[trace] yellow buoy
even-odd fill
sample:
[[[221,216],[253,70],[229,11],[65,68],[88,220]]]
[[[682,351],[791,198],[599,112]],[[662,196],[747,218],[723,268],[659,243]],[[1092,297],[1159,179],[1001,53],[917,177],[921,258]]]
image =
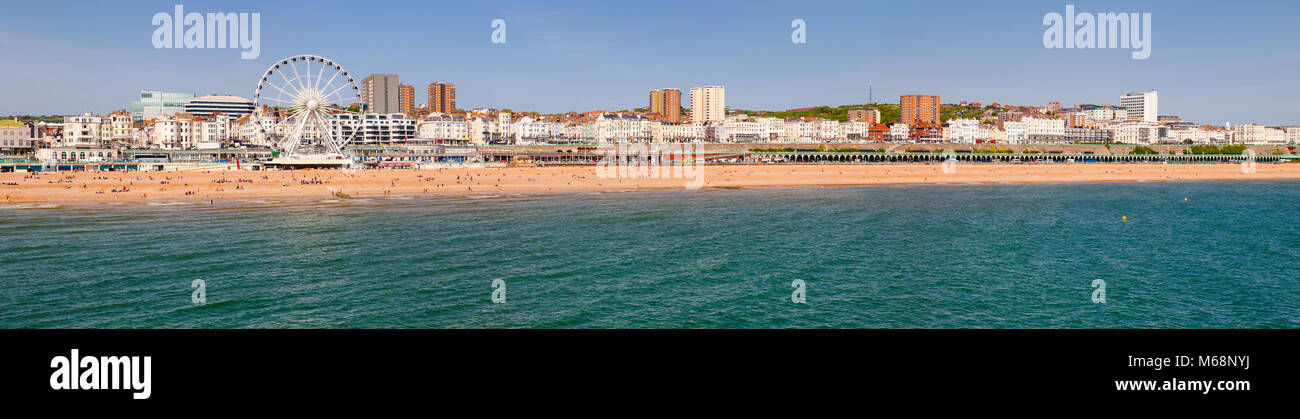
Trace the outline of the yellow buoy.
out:
[[[1125,217],[1124,215],[1122,218],[1123,221],[1126,221],[1127,219],[1126,215]]]

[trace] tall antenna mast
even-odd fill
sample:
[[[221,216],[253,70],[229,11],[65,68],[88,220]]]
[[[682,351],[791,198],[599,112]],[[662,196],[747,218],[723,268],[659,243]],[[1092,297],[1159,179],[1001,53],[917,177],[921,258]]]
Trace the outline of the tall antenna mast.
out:
[[[869,80],[869,98],[868,103],[874,103],[873,94],[873,87],[872,82],[873,81]]]

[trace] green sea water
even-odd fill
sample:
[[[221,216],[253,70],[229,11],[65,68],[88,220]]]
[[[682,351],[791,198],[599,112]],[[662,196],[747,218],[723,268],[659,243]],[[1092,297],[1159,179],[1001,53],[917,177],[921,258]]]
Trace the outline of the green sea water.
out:
[[[941,185],[672,190],[536,195],[487,195],[373,199],[228,200],[216,203],[179,201],[0,206],[0,328],[1300,328],[1300,213],[1300,181]],[[1098,278],[1105,282],[1105,303],[1093,302]],[[803,282],[804,304],[792,302],[796,279]],[[202,280],[205,300],[195,304],[195,280]]]

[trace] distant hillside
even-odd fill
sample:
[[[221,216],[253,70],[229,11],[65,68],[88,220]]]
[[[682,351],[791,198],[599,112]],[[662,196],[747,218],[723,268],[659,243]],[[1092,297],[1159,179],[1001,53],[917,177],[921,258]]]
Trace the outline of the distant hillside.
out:
[[[874,108],[881,112],[881,122],[888,124],[900,122],[900,110],[898,104],[876,103],[878,104],[866,104],[844,105],[836,107],[821,106],[784,111],[770,111],[733,109],[733,112],[740,112],[755,116],[787,118],[812,117],[840,121],[847,121],[849,110],[857,108]],[[983,109],[965,106],[950,105],[941,108],[941,121],[945,122],[955,118],[971,118],[982,119]]]
[[[893,123],[899,121],[899,106],[895,104],[860,104],[856,105],[845,105],[836,107],[822,106],[786,111],[773,111],[751,110],[733,109],[733,112],[740,112],[755,116],[760,116],[782,118],[791,118],[810,117],[841,121],[847,121],[847,114],[849,110],[857,108],[874,108],[881,112],[881,118],[883,123]]]
[[[31,115],[11,115],[7,116],[0,116],[0,120],[13,120],[16,116],[19,121],[27,121],[32,120],[40,122],[55,123],[62,123],[64,120],[64,116],[52,115],[35,116]]]

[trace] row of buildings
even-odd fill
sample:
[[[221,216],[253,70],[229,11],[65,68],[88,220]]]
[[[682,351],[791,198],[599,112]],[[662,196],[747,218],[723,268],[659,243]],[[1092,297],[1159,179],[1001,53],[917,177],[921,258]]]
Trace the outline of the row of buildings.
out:
[[[614,112],[599,110],[548,115],[489,109],[460,110],[455,107],[455,84],[435,83],[428,84],[429,104],[414,113],[413,87],[399,83],[395,74],[374,74],[362,81],[362,114],[341,113],[329,123],[330,134],[357,144],[386,144],[460,139],[475,144],[608,143],[617,142],[751,142],[755,143],[882,142],[919,142],[1035,144],[1053,143],[1208,144],[1256,144],[1279,145],[1300,143],[1300,127],[1276,127],[1253,124],[1213,126],[1187,122],[1175,117],[1158,115],[1158,92],[1132,92],[1121,96],[1119,105],[1080,104],[1067,109],[1055,101],[1041,107],[970,103],[942,104],[937,95],[902,95],[899,100],[899,122],[885,124],[879,109],[851,109],[845,121],[815,118],[782,118],[728,111],[724,86],[690,88],[690,112],[682,112],[680,89],[667,88],[650,91],[648,110]],[[296,125],[289,115],[268,111],[257,115],[252,100],[226,95],[207,96],[146,90],[125,109],[102,115],[87,114],[64,117],[62,123],[0,121],[0,155],[31,154],[41,148],[114,149],[130,148],[190,150],[273,146],[272,141]]]
[[[593,111],[580,114],[558,115],[515,114],[491,109],[477,109],[461,113],[428,115],[418,120],[400,113],[382,114],[341,114],[330,123],[333,137],[350,138],[354,144],[386,144],[428,140],[466,140],[475,144],[611,143],[616,142],[739,142],[758,143],[881,142],[917,142],[1035,144],[1057,143],[1214,144],[1242,143],[1280,145],[1300,143],[1300,127],[1269,127],[1253,124],[1230,126],[1208,126],[1182,122],[1156,122],[1117,120],[1082,127],[1067,125],[1067,120],[1043,115],[995,123],[989,120],[958,118],[937,124],[929,121],[883,124],[871,116],[840,121],[814,118],[779,118],[732,114],[715,123],[667,122],[646,114]],[[282,116],[266,115],[267,121],[253,121],[254,116],[173,114],[157,117],[142,125],[131,124],[129,112],[119,111],[104,116],[84,115],[66,117],[62,124],[7,122],[0,129],[0,148],[10,155],[40,147],[106,148],[149,148],[174,150],[272,146],[270,139],[284,134],[296,124]]]

